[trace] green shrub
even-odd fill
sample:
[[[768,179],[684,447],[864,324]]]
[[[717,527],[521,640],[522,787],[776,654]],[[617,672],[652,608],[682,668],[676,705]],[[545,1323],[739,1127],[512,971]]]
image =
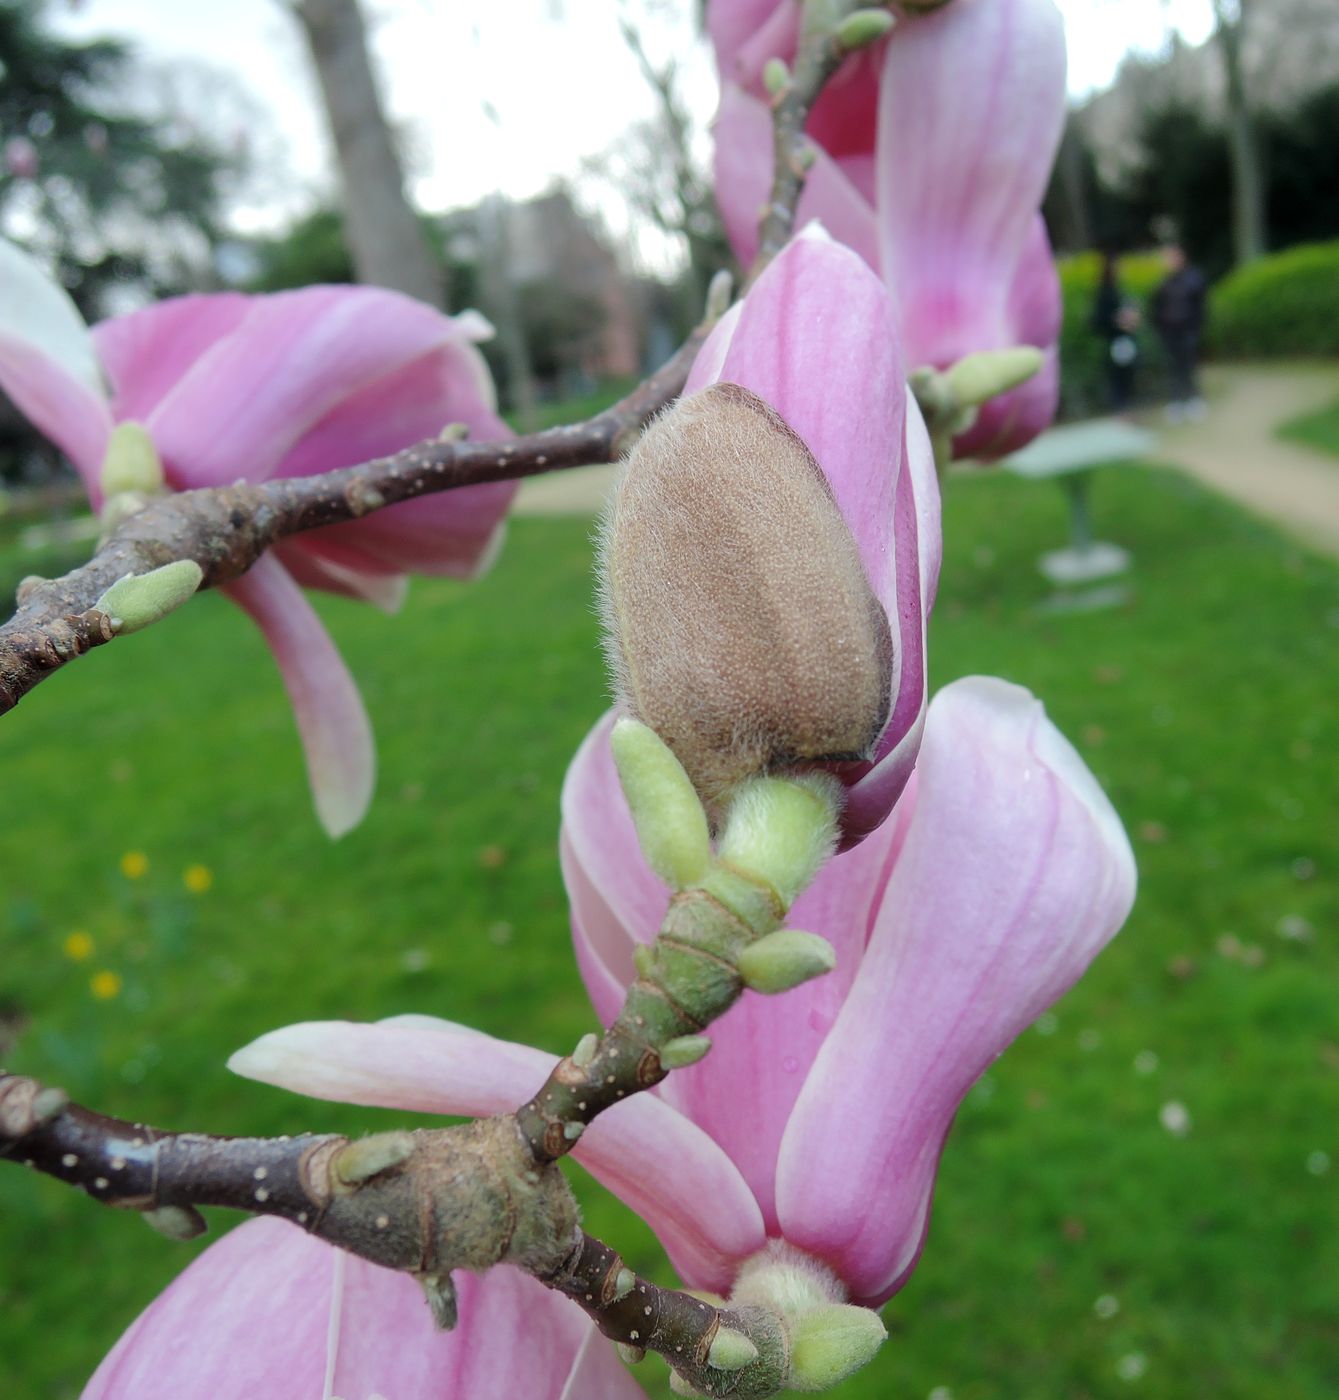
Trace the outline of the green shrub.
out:
[[[1298,246],[1260,259],[1230,274],[1214,288],[1211,299],[1209,334],[1213,352],[1226,358],[1247,358],[1339,355],[1339,241]]]
[[[1100,280],[1102,260],[1100,253],[1088,252],[1058,259],[1064,312],[1060,343],[1061,365],[1061,417],[1071,419],[1105,413],[1109,405],[1105,366],[1109,343],[1092,329],[1092,317]],[[1137,253],[1120,257],[1118,282],[1126,298],[1138,306],[1145,318],[1136,337],[1141,354],[1134,388],[1138,398],[1156,397],[1164,380],[1164,366],[1160,343],[1148,320],[1152,294],[1165,274],[1157,253]]]

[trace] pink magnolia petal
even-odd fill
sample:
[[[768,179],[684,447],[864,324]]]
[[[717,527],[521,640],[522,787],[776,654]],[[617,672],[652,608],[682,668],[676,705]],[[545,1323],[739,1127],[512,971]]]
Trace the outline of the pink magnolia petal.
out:
[[[936,595],[942,550],[939,487],[930,438],[914,396],[908,394],[902,475],[898,482],[896,515],[897,613],[891,618],[903,660],[889,720],[873,762],[863,771],[848,775],[847,801],[842,814],[843,849],[854,845],[886,819],[913,773],[920,744],[927,691],[925,659],[927,622]]]
[[[144,421],[179,380],[209,347],[235,331],[258,299],[236,292],[176,297],[100,323],[91,331],[102,363],[111,382],[116,420]]]
[[[392,571],[378,560],[374,561],[356,551],[316,543],[310,534],[302,538],[285,540],[273,547],[273,551],[283,566],[301,587],[318,589],[368,602],[389,614],[399,611],[407,594],[408,579],[404,574]]]
[[[701,1063],[671,1075],[660,1088],[661,1096],[709,1134],[732,1159],[760,1205],[769,1235],[780,1234],[775,1198],[776,1163],[786,1124],[809,1071],[841,1009],[859,969],[868,936],[903,835],[897,823],[891,821],[857,848],[832,860],[797,901],[787,919],[788,926],[816,933],[833,943],[838,958],[834,971],[783,995],[766,996],[746,990],[739,1002],[709,1028],[712,1050]]]
[[[558,1400],[640,1400],[644,1400],[644,1394],[618,1356],[613,1343],[598,1333],[593,1324],[588,1324],[588,1330]]]
[[[234,330],[204,352],[156,405],[147,422],[174,485],[180,487],[222,484],[238,479],[260,480],[270,476],[302,437],[352,394],[441,347],[465,338],[461,328],[436,310],[393,292],[368,287],[316,287],[254,299],[247,314]]]
[[[715,144],[715,188],[727,236],[738,258],[747,267],[757,253],[759,217],[769,197],[772,165],[771,116],[764,102],[729,84],[723,90],[721,104],[713,129]],[[816,146],[815,157],[797,208],[796,227],[818,219],[838,241],[855,250],[872,267],[878,266],[878,242],[871,196],[866,192],[873,168],[869,161],[840,162]]]
[[[29,421],[69,457],[91,490],[95,490],[112,422],[101,381],[96,352],[86,326],[70,298],[31,257],[6,240],[0,238],[0,386]]]
[[[259,625],[281,671],[303,743],[309,779],[318,817],[331,837],[343,835],[360,822],[370,801],[375,777],[375,756],[370,724],[358,690],[333,642],[298,586],[275,557],[264,554],[247,574],[224,589]]]
[[[234,1230],[198,1258],[136,1320],[99,1367],[83,1393],[84,1400],[258,1400],[282,1396],[297,1400],[326,1400],[328,1320],[336,1289],[337,1252],[281,1220],[254,1220]]]
[[[1064,26],[1052,0],[956,0],[941,10],[897,25],[885,47],[879,120],[877,190],[882,271],[901,304],[910,364],[947,364],[969,352],[1010,344],[1007,301],[1010,280],[1033,227],[1063,126],[1065,106]]]
[[[1026,690],[979,676],[947,686],[931,705],[921,752],[916,807],[859,975],[799,1097],[783,1141],[778,1169],[778,1214],[787,1239],[829,1261],[858,1299],[875,1305],[887,1298],[911,1269],[924,1236],[937,1159],[958,1104],[972,1083],[1025,1026],[1073,984],[1122,923],[1134,897],[1133,857],[1119,819],[1082,761]]]
[[[760,1205],[769,1228],[774,1228],[773,1179],[777,1148],[795,1096],[854,978],[900,835],[892,825],[857,853],[832,862],[797,902],[788,922],[826,937],[838,952],[835,972],[777,998],[748,993],[710,1029],[714,1049],[701,1064],[675,1073],[661,1086],[660,1095],[708,1133],[734,1161]],[[634,974],[632,949],[656,936],[669,893],[646,865],[608,747],[614,715],[610,713],[591,731],[570,768],[564,790],[563,862],[579,966],[600,1018],[606,1024],[616,1014]]]
[[[742,70],[737,63],[742,51],[778,10],[793,9],[793,0],[712,0],[707,11],[707,30],[715,51],[718,65],[723,81],[747,82],[755,75],[749,70]],[[777,56],[784,56],[778,49]]]
[[[400,1400],[490,1400],[503,1395],[533,1396],[537,1400],[565,1400],[567,1377],[580,1369],[592,1379],[583,1400],[633,1400],[642,1393],[621,1368],[600,1367],[586,1342],[594,1328],[569,1301],[504,1265],[483,1276],[457,1274],[459,1324],[449,1334],[436,1330],[414,1279],[345,1254],[279,1220],[256,1220],[237,1228],[190,1265],[132,1326],[96,1372],[83,1400],[367,1400],[377,1395]]]
[[[804,440],[826,474],[841,513],[854,536],[874,592],[892,615],[897,607],[894,538],[896,526],[895,498],[901,463],[906,399],[905,378],[893,304],[878,278],[848,248],[812,228],[794,240],[772,262],[746,297],[737,316],[724,321],[709,337],[688,379],[685,394],[718,380],[740,384],[766,400]]]
[[[540,1087],[557,1058],[533,1048],[499,1040],[458,1025],[417,1017],[371,1025],[337,1022],[299,1024],[268,1033],[232,1056],[228,1066],[239,1074],[315,1097],[416,1111],[478,1117],[513,1110]],[[727,1287],[739,1262],[761,1246],[765,1234],[758,1207],[736,1167],[705,1133],[658,1098],[643,1093],[607,1111],[585,1131],[573,1154],[595,1177],[646,1219],[663,1243],[681,1277],[696,1287]]]

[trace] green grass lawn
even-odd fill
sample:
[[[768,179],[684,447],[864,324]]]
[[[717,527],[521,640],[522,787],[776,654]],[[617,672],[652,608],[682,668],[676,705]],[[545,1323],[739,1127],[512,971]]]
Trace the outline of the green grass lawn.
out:
[[[1292,439],[1339,457],[1339,400],[1324,409],[1302,416],[1284,424],[1278,430],[1278,436]]]
[[[912,1400],[1319,1399],[1339,1394],[1339,827],[1334,811],[1339,675],[1339,571],[1176,475],[1135,467],[1100,474],[1093,497],[1098,531],[1135,552],[1132,602],[1115,612],[1045,615],[1035,556],[1064,541],[1065,506],[1058,490],[998,476],[955,477],[947,493],[947,565],[932,637],[934,683],[989,670],[1033,686],[1103,780],[1132,833],[1143,880],[1133,920],[1081,985],[995,1065],[965,1103],[945,1155],[925,1259],[886,1315],[893,1336],[875,1364],[835,1394]],[[0,834],[0,1025],[9,1069],[40,1075],[106,1112],[219,1132],[356,1131],[402,1123],[404,1116],[308,1102],[227,1076],[223,1058],[261,1031],[297,1019],[431,1012],[564,1051],[590,1023],[570,953],[555,847],[558,790],[567,758],[606,702],[590,598],[586,522],[518,520],[498,568],[477,586],[420,582],[397,620],[337,600],[321,606],[369,700],[381,750],[379,792],[365,825],[335,847],[322,838],[309,807],[289,710],[258,634],[224,600],[207,595],[162,625],[68,667],[0,723],[8,812]],[[193,1252],[48,1181],[5,1166],[0,1174],[0,1389],[6,1400],[71,1397],[118,1333]],[[647,1233],[591,1189],[587,1221],[639,1267],[672,1281]],[[1159,1122],[1165,1104],[1184,1105],[1190,1131],[1176,1136]],[[101,970],[123,979],[118,996],[96,1000],[90,981]],[[182,873],[196,863],[214,874],[207,893],[189,893]],[[118,863],[131,850],[148,857],[147,874],[128,880]],[[652,1395],[666,1395],[663,1365],[641,1367]],[[64,951],[77,930],[94,944],[83,962]]]

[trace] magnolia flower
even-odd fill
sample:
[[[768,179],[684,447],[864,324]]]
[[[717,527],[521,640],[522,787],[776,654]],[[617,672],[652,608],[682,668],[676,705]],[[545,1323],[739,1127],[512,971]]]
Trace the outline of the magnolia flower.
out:
[[[836,971],[781,996],[748,993],[708,1031],[714,1045],[704,1061],[602,1114],[579,1139],[573,1155],[652,1225],[687,1286],[727,1291],[746,1264],[781,1250],[828,1274],[832,1295],[877,1307],[906,1281],[924,1242],[937,1163],[958,1105],[975,1080],[1026,1026],[1073,984],[1122,923],[1132,903],[1135,877],[1131,850],[1118,818],[1086,766],[1027,691],[999,680],[973,677],[945,687],[930,706],[916,774],[889,821],[855,849],[833,859],[792,909],[793,923],[826,937],[836,949]],[[318,1097],[417,1111],[482,1115],[511,1109],[537,1090],[556,1057],[427,1017],[376,1024],[310,1023],[270,1032],[232,1057],[240,1074]],[[570,769],[563,796],[562,857],[579,964],[601,1021],[613,1019],[634,972],[633,950],[658,930],[669,894],[642,858],[609,752],[610,715],[591,733]]]
[[[481,1277],[462,1273],[456,1279],[460,1321],[451,1333],[435,1330],[421,1291],[412,1278],[343,1253],[279,1220],[257,1220],[240,1226],[194,1261],[134,1323],[99,1367],[83,1394],[83,1400],[495,1400],[512,1396],[535,1400],[636,1400],[643,1395],[613,1351],[572,1303],[510,1267],[499,1266]]]
[[[842,829],[848,845],[884,821],[913,768],[926,703],[925,626],[937,584],[941,547],[938,490],[928,436],[914,399],[908,394],[892,302],[877,278],[848,250],[813,227],[789,244],[707,339],[687,380],[686,397],[713,384],[737,384],[760,398],[797,434],[819,467],[854,544],[874,598],[886,614],[891,638],[891,682],[888,715],[869,761],[843,765],[837,773],[848,789]],[[777,548],[803,550],[804,543],[785,539]],[[699,508],[709,509],[709,488],[703,488]]]
[[[849,58],[816,101],[806,129],[817,155],[799,206],[800,217],[821,217],[829,229],[881,272],[898,301],[909,367],[945,367],[968,353],[1030,343],[1047,353],[1043,368],[1030,382],[984,405],[973,428],[954,444],[958,455],[1000,456],[1034,437],[1054,416],[1058,387],[1059,286],[1039,209],[1063,128],[1065,105],[1065,51],[1062,19],[1052,0],[954,0],[932,14],[905,17],[882,43]],[[708,15],[724,86],[716,127],[716,187],[728,234],[739,256],[746,261],[756,252],[758,208],[765,202],[770,177],[771,132],[761,73],[769,57],[794,58],[799,28],[798,0],[715,0]]]
[[[317,473],[395,452],[459,420],[484,439],[511,435],[496,414],[492,383],[474,342],[488,335],[487,323],[472,312],[453,319],[399,294],[367,287],[318,287],[266,296],[227,293],[176,298],[87,329],[70,299],[27,255],[0,239],[0,385],[27,417],[72,459],[96,507],[102,504],[101,474],[114,424],[142,423],[159,455],[168,487],[178,490]],[[295,709],[318,815],[332,836],[356,826],[370,801],[375,767],[370,726],[357,688],[301,588],[314,587],[370,601],[390,610],[402,600],[406,573],[469,575],[486,566],[496,549],[514,483],[496,483],[422,497],[360,519],[284,540],[223,591],[253,617],[273,651]]]

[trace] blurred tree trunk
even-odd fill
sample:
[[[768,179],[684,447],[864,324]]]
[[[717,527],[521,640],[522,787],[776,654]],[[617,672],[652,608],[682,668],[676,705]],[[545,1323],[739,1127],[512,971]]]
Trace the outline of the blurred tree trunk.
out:
[[[1243,65],[1243,40],[1251,0],[1214,0],[1218,39],[1224,62],[1228,135],[1233,175],[1233,241],[1236,261],[1240,266],[1262,255],[1266,247],[1266,198],[1259,145]]]
[[[301,21],[318,78],[340,168],[346,236],[358,281],[395,289],[436,305],[443,305],[442,273],[428,246],[417,215],[406,197],[401,163],[379,99],[369,59],[364,21],[357,0],[297,0],[293,8]]]

